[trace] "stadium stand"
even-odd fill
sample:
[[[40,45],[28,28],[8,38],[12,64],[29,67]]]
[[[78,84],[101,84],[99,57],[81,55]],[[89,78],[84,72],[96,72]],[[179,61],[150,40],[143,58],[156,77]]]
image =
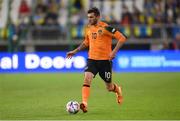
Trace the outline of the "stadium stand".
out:
[[[23,51],[44,51],[36,47],[40,46],[46,48],[51,45],[53,47],[47,50],[52,50],[57,47],[57,50],[63,48],[69,48],[80,43],[83,38],[84,30],[84,26],[87,22],[86,16],[86,12],[89,7],[96,6],[101,9],[102,15],[102,19],[118,29],[122,32],[129,38],[127,43],[125,49],[134,49],[134,46],[139,47],[142,49],[160,49],[155,47],[150,47],[153,45],[163,45],[162,50],[165,44],[169,46],[165,49],[172,49],[176,46],[172,46],[177,35],[180,31],[180,1],[178,0],[111,0],[101,0],[103,1],[95,0],[51,0],[0,0],[0,45],[2,49],[0,51],[7,51],[7,47],[12,48],[14,47],[14,41],[18,46],[16,50]],[[23,49],[17,49],[22,46]],[[14,51],[14,49],[11,49],[9,51]]]

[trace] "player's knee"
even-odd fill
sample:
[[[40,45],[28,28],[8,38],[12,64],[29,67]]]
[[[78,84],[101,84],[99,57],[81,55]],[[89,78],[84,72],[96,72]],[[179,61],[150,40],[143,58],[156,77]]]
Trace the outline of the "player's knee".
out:
[[[89,81],[87,82],[91,81],[92,78],[89,76],[85,76],[85,81]]]
[[[92,77],[90,76],[92,75],[86,75],[84,79],[84,83],[88,84],[89,86],[91,83]]]

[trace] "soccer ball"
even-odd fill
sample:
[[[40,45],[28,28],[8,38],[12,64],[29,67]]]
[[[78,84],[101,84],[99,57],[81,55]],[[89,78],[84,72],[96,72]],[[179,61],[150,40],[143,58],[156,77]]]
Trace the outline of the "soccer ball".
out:
[[[66,111],[70,114],[75,114],[79,111],[80,107],[79,103],[76,101],[69,101],[66,105]]]

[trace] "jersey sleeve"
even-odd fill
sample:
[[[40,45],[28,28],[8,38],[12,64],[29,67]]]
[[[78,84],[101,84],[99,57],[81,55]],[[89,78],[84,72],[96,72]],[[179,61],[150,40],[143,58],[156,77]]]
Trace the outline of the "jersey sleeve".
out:
[[[113,37],[119,41],[121,42],[125,42],[127,39],[127,37],[122,33],[113,27],[109,26],[105,27],[105,28],[107,31],[108,35]]]
[[[83,43],[87,46],[89,46],[89,38],[87,32],[87,28],[85,28],[84,37]]]
[[[125,35],[118,31],[117,31],[114,33],[114,37],[121,42],[125,42],[127,39],[127,37]]]

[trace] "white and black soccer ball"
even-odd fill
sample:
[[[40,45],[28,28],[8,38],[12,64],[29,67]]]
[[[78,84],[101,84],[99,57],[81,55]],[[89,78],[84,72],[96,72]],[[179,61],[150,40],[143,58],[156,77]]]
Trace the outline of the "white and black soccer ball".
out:
[[[66,111],[70,114],[75,114],[79,111],[80,107],[79,103],[76,101],[69,101],[66,105]]]

